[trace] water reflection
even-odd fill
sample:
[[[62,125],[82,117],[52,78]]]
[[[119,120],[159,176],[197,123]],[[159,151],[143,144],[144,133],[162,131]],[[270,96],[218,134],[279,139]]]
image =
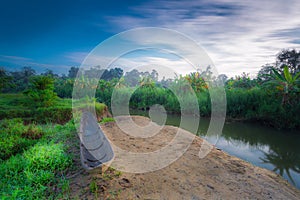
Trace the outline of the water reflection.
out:
[[[277,150],[272,149],[267,153],[264,152],[264,157],[260,158],[263,162],[264,163],[270,163],[275,166],[273,170],[273,171],[279,173],[283,177],[286,173],[288,177],[291,182],[295,185],[297,184],[295,182],[291,175],[290,170],[300,174],[299,154],[297,154],[294,152],[285,151],[285,150],[278,148],[275,149]]]
[[[299,146],[300,142],[300,136],[294,132],[281,131],[255,124],[243,123],[230,123],[225,125],[222,136],[225,140],[230,141],[230,145],[227,149],[230,153],[259,166],[272,170],[285,178],[294,185],[300,189],[300,150]],[[249,152],[255,152],[255,156],[249,156]],[[238,152],[242,149],[244,150],[242,155]]]
[[[297,132],[281,131],[271,128],[262,126],[257,124],[236,122],[226,123],[223,129],[223,133],[216,144],[217,147],[230,154],[236,156],[257,166],[266,168],[279,174],[300,189],[300,136]],[[209,119],[201,118],[198,131],[196,134],[210,141],[215,141],[215,138],[210,138],[205,135],[209,125]],[[180,115],[168,115],[167,120],[167,124],[177,126],[180,124]],[[132,113],[147,116],[147,112],[136,112],[130,112]],[[185,129],[189,130],[188,124]]]

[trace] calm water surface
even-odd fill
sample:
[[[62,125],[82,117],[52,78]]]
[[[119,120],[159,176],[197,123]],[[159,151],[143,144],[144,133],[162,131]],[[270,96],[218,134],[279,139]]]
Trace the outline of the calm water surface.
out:
[[[222,134],[218,140],[211,138],[206,135],[210,120],[205,118],[201,118],[198,131],[196,134],[215,144],[219,148],[226,152],[249,162],[257,166],[271,170],[283,176],[287,180],[299,189],[300,189],[300,134],[296,131],[290,131],[278,130],[257,124],[249,123],[235,122],[225,123]],[[182,118],[178,115],[171,115],[169,113],[165,124],[179,126]],[[131,114],[148,116],[148,113],[143,111],[131,111]],[[189,130],[189,125],[186,125],[185,129]],[[190,117],[192,122],[194,120]]]

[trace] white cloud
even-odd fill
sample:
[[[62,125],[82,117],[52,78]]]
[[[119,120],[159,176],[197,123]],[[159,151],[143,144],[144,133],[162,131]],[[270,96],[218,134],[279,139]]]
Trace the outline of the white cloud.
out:
[[[29,66],[36,70],[36,71],[40,73],[43,72],[48,69],[59,69],[54,71],[56,72],[54,73],[66,73],[67,69],[69,69],[69,66],[63,65],[56,65],[45,63],[41,63],[34,60],[30,58],[23,57],[11,55],[0,55],[0,61],[6,62],[7,64],[6,68],[7,68],[11,70],[18,69],[25,66]]]
[[[70,59],[73,62],[82,62],[81,68],[88,68],[97,66],[102,69],[106,69],[118,67],[122,68],[126,72],[135,69],[141,72],[148,71],[156,70],[159,74],[159,79],[164,78],[162,77],[169,78],[174,78],[175,73],[178,74],[185,74],[190,72],[195,71],[195,68],[183,59],[179,58],[155,57],[150,54],[145,54],[141,55],[137,53],[139,51],[134,51],[129,58],[128,55],[121,56],[117,58],[113,57],[100,55],[94,52],[89,54],[84,52],[75,52],[67,55],[66,57]]]
[[[300,48],[300,44],[294,43],[295,40],[299,40],[299,36],[293,32],[300,30],[300,2],[296,0],[284,1],[285,0],[271,1],[266,0],[258,1],[243,1],[233,0],[227,1],[214,0],[210,1],[195,1],[191,2],[179,1],[162,1],[158,4],[152,3],[148,3],[141,6],[133,7],[132,11],[144,17],[128,16],[109,17],[110,22],[120,30],[126,30],[130,28],[149,26],[164,27],[174,29],[188,35],[202,45],[214,62],[219,72],[227,74],[231,76],[239,74],[245,71],[255,74],[263,64],[270,63],[275,61],[275,56],[282,48]]]

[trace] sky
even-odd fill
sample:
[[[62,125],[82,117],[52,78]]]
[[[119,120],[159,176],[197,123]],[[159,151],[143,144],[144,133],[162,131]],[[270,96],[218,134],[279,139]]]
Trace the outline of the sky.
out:
[[[9,0],[1,1],[0,14],[0,65],[12,70],[18,69],[25,66],[30,66],[40,72],[50,69],[57,73],[67,73],[70,66],[80,66],[86,57],[97,45],[118,33],[134,28],[149,27],[168,28],[184,34],[192,39],[206,51],[220,74],[223,73],[229,76],[234,76],[244,72],[249,73],[253,76],[257,73],[261,66],[267,63],[273,63],[278,52],[283,49],[292,48],[300,49],[300,0],[263,0],[257,1],[223,0],[164,1],[103,1],[99,0],[89,1],[77,0],[70,1],[46,0],[42,1],[38,0]],[[170,59],[155,55],[148,56],[150,60],[155,60],[163,65],[172,65]]]

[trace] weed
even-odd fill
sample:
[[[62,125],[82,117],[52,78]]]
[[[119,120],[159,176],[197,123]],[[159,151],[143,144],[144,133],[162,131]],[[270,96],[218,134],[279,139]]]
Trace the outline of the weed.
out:
[[[100,123],[114,122],[115,121],[114,118],[106,117],[108,118],[103,118]]]
[[[110,190],[109,193],[109,197],[106,199],[114,199],[118,198],[121,193],[121,189],[117,190],[118,191],[114,190]]]
[[[91,192],[93,193],[97,193],[98,191],[98,187],[97,183],[95,179],[93,179],[90,183],[89,187]]]

